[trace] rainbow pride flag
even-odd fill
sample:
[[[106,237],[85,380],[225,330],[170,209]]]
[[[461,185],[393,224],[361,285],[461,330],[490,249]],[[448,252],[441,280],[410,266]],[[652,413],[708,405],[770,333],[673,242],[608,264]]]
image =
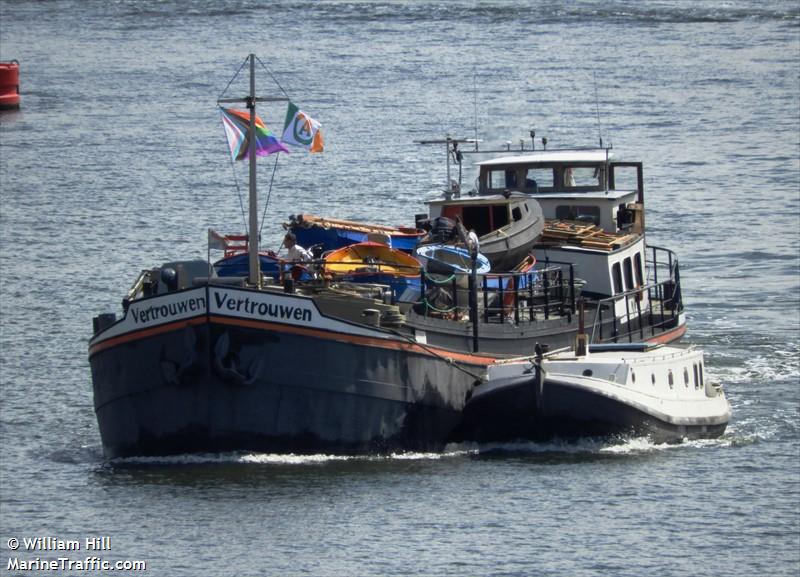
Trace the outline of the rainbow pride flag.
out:
[[[240,160],[249,158],[249,134],[250,113],[233,109],[220,108],[223,124],[233,160]],[[279,152],[290,152],[269,129],[257,115],[255,120],[256,142],[256,156],[263,156]]]

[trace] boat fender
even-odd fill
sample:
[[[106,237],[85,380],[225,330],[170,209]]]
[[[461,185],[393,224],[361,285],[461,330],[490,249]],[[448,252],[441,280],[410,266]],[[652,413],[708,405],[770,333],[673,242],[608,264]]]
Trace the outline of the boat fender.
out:
[[[177,290],[178,282],[178,277],[177,273],[175,269],[170,267],[162,268],[160,275],[161,280],[167,288],[168,292],[173,292]]]

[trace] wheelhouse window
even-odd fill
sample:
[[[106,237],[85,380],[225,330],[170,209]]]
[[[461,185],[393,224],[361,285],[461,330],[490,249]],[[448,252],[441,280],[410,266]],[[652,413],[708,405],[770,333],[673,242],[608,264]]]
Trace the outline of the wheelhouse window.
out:
[[[498,190],[513,189],[517,188],[517,175],[515,169],[502,169],[498,170],[493,170],[488,173],[488,185],[490,190]]]
[[[628,257],[623,260],[623,267],[625,278],[625,284],[627,290],[633,290],[634,288],[632,265],[631,259],[632,258]]]
[[[636,253],[634,256],[634,269],[636,277],[637,286],[644,286],[643,277],[643,273],[641,253]]]
[[[563,169],[562,175],[563,185],[565,189],[576,188],[583,188],[598,189],[604,185],[603,170],[601,166],[568,166]]]
[[[619,263],[614,263],[612,267],[612,276],[613,282],[614,294],[618,294],[623,292],[622,279],[621,268]]]
[[[556,219],[577,221],[594,224],[599,226],[600,220],[600,207],[595,206],[573,205],[560,205],[556,207]]]
[[[526,172],[525,181],[525,190],[529,192],[552,191],[554,187],[554,171],[552,167],[546,168],[528,168]]]

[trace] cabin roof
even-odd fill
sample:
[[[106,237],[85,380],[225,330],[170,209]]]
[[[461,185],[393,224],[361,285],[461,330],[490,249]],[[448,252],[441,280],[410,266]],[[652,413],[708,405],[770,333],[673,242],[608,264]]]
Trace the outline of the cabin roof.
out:
[[[465,195],[446,197],[438,197],[425,200],[425,204],[455,204],[468,205],[472,204],[487,205],[497,205],[519,203],[535,197],[519,192],[512,192],[508,195],[497,194],[491,195]]]
[[[548,193],[534,193],[529,196],[537,200],[548,199],[578,199],[585,202],[595,200],[600,201],[613,200],[617,200],[625,196],[638,193],[637,191],[629,189],[625,190],[621,189],[611,189],[598,192],[574,192],[556,191]]]
[[[612,157],[612,151],[605,149],[585,149],[581,150],[546,150],[530,152],[520,155],[510,155],[496,158],[476,163],[476,166],[487,166],[560,162],[569,163],[569,162],[592,163],[597,163],[604,162]]]

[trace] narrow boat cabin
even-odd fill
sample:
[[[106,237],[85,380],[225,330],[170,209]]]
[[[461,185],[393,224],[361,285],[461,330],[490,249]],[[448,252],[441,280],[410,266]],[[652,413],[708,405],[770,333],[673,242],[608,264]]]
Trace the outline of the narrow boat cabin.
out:
[[[460,220],[468,230],[474,230],[478,236],[483,236],[514,223],[527,219],[532,211],[537,212],[539,208],[527,198],[520,195],[513,196],[507,195],[494,195],[490,198],[477,196],[440,199],[428,201],[430,218],[445,217],[454,220]]]
[[[643,199],[642,164],[638,162],[613,162],[609,149],[590,149],[528,152],[522,155],[499,157],[479,163],[478,195],[495,195],[515,191],[531,195],[541,206],[545,219],[578,222],[596,225],[609,233],[641,233],[643,229]]]

